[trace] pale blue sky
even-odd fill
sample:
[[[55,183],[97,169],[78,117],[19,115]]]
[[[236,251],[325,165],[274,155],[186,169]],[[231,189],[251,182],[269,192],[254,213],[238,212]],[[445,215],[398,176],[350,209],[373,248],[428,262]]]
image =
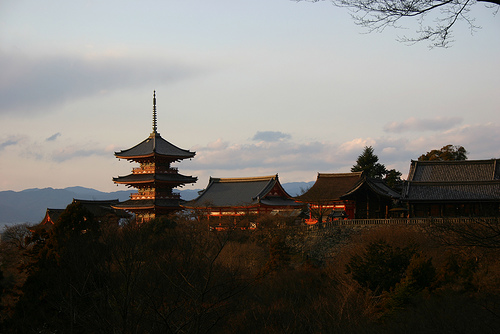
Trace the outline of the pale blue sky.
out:
[[[0,0],[0,190],[19,190],[30,188],[82,186],[111,191],[125,188],[112,185],[111,177],[128,174],[133,166],[114,157],[112,152],[131,147],[146,138],[151,131],[152,91],[157,90],[158,130],[163,137],[179,147],[197,151],[195,159],[175,164],[183,174],[199,176],[198,183],[187,188],[205,188],[209,177],[253,176],[279,174],[282,182],[314,181],[318,172],[348,172],[365,145],[372,145],[381,162],[406,174],[411,160],[428,151],[449,144],[465,146],[471,159],[500,158],[500,65],[500,19],[482,4],[477,4],[471,14],[482,28],[472,35],[463,23],[454,30],[455,41],[451,48],[429,50],[426,43],[409,46],[396,41],[397,37],[413,31],[388,29],[382,33],[368,33],[354,24],[346,10],[334,7],[329,2],[311,3],[286,0],[70,1]]]

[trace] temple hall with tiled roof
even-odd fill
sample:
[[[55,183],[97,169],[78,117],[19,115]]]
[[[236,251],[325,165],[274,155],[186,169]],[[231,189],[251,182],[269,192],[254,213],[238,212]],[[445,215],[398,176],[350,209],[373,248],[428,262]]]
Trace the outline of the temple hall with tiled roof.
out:
[[[270,176],[238,178],[210,178],[209,183],[205,190],[201,193],[199,197],[191,201],[186,202],[183,206],[190,209],[202,210],[210,217],[233,216],[267,213],[269,214],[289,212],[301,208],[302,204],[294,201],[288,193],[284,190],[279,181],[278,174]]]
[[[394,201],[399,199],[400,195],[391,189],[381,180],[366,177],[362,172],[353,172],[349,173],[318,173],[317,179],[313,186],[303,194],[294,198],[298,201],[309,204],[310,214],[309,223],[313,223],[317,221],[322,221],[329,216],[333,216],[337,212],[343,212],[342,216],[350,219],[359,218],[387,218]]]
[[[463,217],[492,216],[496,217],[500,215],[500,159],[484,160],[442,161],[411,161],[409,176],[403,187],[402,198],[409,204],[410,216],[417,217]]]

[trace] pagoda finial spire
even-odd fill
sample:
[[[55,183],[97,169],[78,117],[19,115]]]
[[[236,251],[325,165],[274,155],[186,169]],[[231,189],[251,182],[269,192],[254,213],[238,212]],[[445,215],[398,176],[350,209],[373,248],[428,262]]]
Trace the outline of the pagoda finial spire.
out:
[[[157,134],[157,119],[156,102],[156,93],[154,90],[153,99],[153,133],[151,134]]]

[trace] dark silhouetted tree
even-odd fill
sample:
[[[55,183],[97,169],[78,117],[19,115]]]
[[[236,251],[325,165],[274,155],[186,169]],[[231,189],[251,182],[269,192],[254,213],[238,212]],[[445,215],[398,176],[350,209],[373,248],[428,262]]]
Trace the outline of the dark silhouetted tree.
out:
[[[102,263],[103,258],[99,253],[101,247],[99,241],[100,232],[99,225],[94,219],[91,213],[79,203],[74,203],[69,205],[52,228],[48,233],[34,233],[32,249],[39,254],[33,254],[33,262],[27,266],[29,275],[22,289],[23,294],[16,306],[12,320],[12,328],[17,332],[32,332],[47,333],[52,332],[83,333],[87,330],[81,325],[81,318],[87,317],[87,312],[93,303],[96,291],[100,288],[99,264]],[[37,238],[37,234],[44,237]]]
[[[432,150],[422,155],[417,159],[420,161],[456,161],[467,160],[467,153],[466,149],[462,146],[447,145],[438,150]]]
[[[431,287],[431,286],[436,279],[436,270],[432,262],[432,259],[425,256],[420,253],[413,254],[413,256],[406,270],[404,277],[396,286],[393,292],[390,296],[386,306],[390,309],[400,308],[404,307],[423,290]]]
[[[392,169],[387,171],[384,180],[387,185],[393,189],[397,191],[401,191],[403,182],[401,178],[402,174],[402,173],[394,169]]]
[[[281,270],[289,267],[290,261],[290,249],[286,244],[282,237],[276,236],[270,241],[269,248],[269,259],[264,268],[264,272],[269,272]]]
[[[378,294],[384,291],[389,291],[397,285],[403,278],[412,258],[416,251],[414,247],[410,246],[402,248],[392,246],[382,240],[370,243],[361,255],[354,255],[346,266],[346,271],[351,274],[353,279],[357,281],[360,285],[369,289],[374,293]]]
[[[26,256],[29,246],[28,241],[31,234],[29,224],[18,224],[11,226],[5,227],[0,244],[0,277],[2,273],[4,279],[0,278],[0,323],[12,315],[13,308],[19,297],[19,291],[25,281],[27,276],[23,269],[31,260]],[[0,332],[2,332],[1,327]]]

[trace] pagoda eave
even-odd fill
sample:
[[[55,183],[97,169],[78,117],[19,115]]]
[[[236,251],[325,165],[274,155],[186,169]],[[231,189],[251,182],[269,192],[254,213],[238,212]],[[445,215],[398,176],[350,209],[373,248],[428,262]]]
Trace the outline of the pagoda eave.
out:
[[[178,162],[183,160],[184,159],[189,159],[194,157],[194,155],[192,156],[181,157],[177,156],[173,156],[157,154],[153,154],[137,156],[121,156],[115,153],[115,157],[119,159],[129,160],[137,162],[145,161],[149,160],[153,158],[166,160],[172,162]]]
[[[117,183],[126,184],[156,183],[174,184],[193,183],[197,181],[196,177],[189,176],[185,176],[180,174],[171,174],[166,173],[162,174],[131,174],[124,176],[113,177],[113,182]]]
[[[180,160],[194,157],[195,154],[182,156],[172,155],[165,155],[153,152],[153,153],[145,155],[120,155],[120,152],[115,152],[115,157],[116,157],[120,159],[140,159],[156,157],[160,157],[172,159]]]
[[[154,185],[168,185],[174,187],[181,186],[188,183],[195,183],[196,181],[197,180],[187,181],[163,181],[159,180],[139,181],[122,181],[114,180],[112,181],[116,184],[120,184],[130,186],[130,187]]]

